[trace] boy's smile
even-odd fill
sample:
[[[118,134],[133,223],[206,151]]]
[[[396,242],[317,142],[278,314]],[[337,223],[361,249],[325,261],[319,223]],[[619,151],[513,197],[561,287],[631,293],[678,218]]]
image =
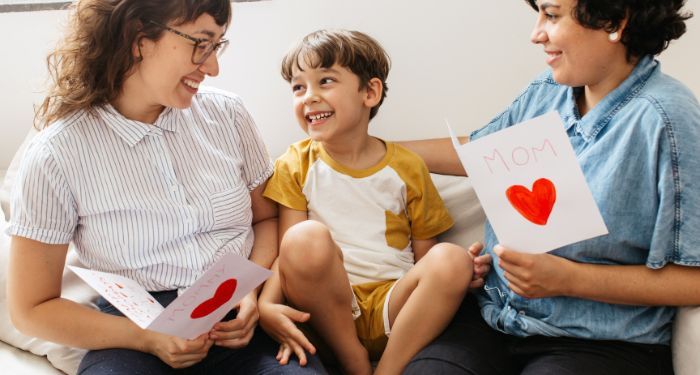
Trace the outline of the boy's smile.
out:
[[[312,126],[315,125],[321,125],[326,122],[327,119],[333,116],[334,112],[330,111],[314,111],[306,114],[305,117],[308,124]]]
[[[291,84],[294,97],[294,110],[299,124],[311,139],[327,144],[344,143],[349,139],[366,138],[369,119],[370,106],[366,105],[367,90],[360,87],[360,80],[352,71],[337,64],[327,68],[310,66],[301,62],[300,67],[294,69]]]

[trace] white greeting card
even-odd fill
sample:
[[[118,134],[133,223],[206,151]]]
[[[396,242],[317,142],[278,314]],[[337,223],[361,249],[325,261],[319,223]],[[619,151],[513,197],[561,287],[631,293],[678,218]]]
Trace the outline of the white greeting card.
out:
[[[518,124],[463,145],[459,144],[450,128],[453,143],[500,244],[517,251],[532,253],[543,253],[573,243],[609,233],[583,175],[558,113],[551,112],[542,116]]]
[[[136,324],[142,328],[188,339],[192,339],[207,332],[231,310],[242,298],[268,278],[272,272],[248,260],[230,252],[221,258],[201,277],[181,295],[164,309],[146,290],[133,280],[118,275],[71,266],[69,268]]]

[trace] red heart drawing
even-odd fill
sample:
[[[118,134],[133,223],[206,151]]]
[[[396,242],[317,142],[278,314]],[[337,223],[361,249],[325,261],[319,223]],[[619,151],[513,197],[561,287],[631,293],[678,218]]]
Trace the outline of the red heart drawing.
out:
[[[210,314],[216,310],[231,299],[237,287],[237,279],[228,279],[220,284],[217,288],[213,297],[201,303],[194,309],[190,315],[192,319],[196,319],[204,317]]]
[[[506,190],[506,196],[513,207],[524,217],[531,222],[538,225],[546,225],[556,200],[556,189],[554,184],[549,180],[545,178],[540,178],[534,182],[532,191],[521,185],[513,185]]]

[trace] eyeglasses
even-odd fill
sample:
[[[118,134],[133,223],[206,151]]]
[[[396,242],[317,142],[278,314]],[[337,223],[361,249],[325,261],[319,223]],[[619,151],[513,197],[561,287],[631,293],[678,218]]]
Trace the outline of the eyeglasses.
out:
[[[149,22],[163,28],[177,35],[194,42],[193,50],[191,60],[193,64],[198,65],[202,64],[210,57],[212,53],[216,52],[216,56],[220,57],[226,49],[229,43],[228,39],[220,39],[219,42],[215,43],[208,39],[196,38],[167,26],[153,21]]]

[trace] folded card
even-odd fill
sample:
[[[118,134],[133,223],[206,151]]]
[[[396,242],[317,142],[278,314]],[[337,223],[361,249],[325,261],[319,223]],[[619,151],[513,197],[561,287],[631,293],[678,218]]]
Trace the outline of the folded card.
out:
[[[233,253],[229,253],[221,258],[188,289],[165,308],[156,301],[146,290],[133,280],[114,274],[90,270],[73,266],[67,266],[127,317],[142,328],[188,339],[193,339],[208,331],[230,311],[241,299],[264,281],[271,275],[270,271]]]
[[[542,116],[517,124],[461,146],[450,128],[453,143],[500,244],[517,251],[532,253],[543,253],[576,242],[609,233],[590,191],[558,113],[551,112]]]

